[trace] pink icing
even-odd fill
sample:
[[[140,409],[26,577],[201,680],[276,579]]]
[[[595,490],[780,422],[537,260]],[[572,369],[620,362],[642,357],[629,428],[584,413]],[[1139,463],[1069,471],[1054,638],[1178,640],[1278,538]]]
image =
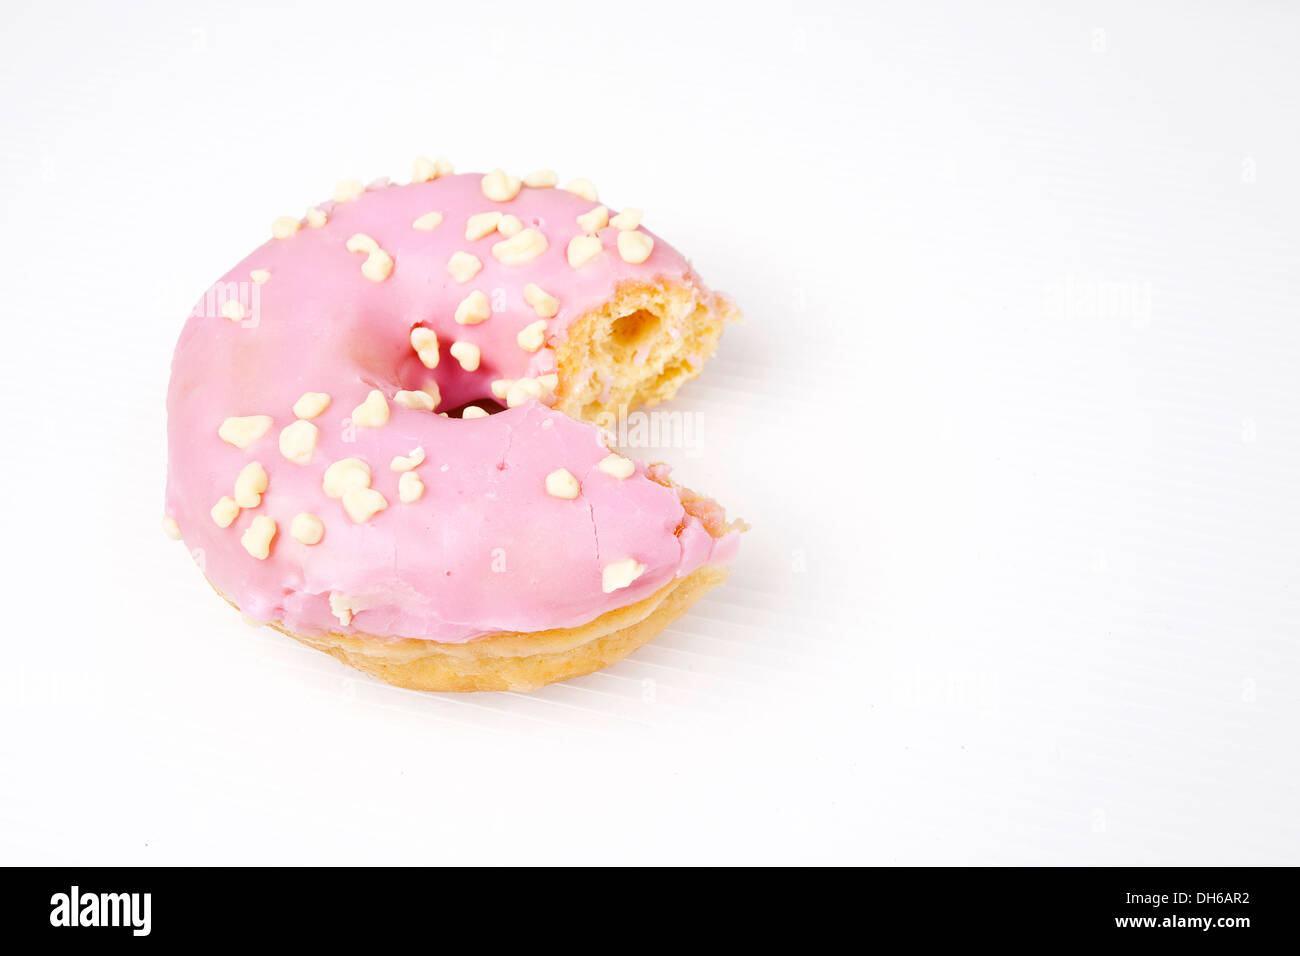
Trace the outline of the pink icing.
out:
[[[329,630],[460,643],[490,633],[575,626],[639,599],[707,563],[726,563],[736,553],[736,533],[715,540],[682,506],[676,492],[651,479],[646,465],[622,481],[595,467],[609,453],[600,430],[532,401],[481,419],[462,421],[392,403],[395,391],[437,384],[446,410],[474,400],[491,407],[491,380],[539,376],[556,368],[551,348],[528,354],[516,342],[517,332],[540,318],[523,296],[524,285],[534,282],[560,301],[559,314],[547,323],[550,343],[577,317],[607,299],[622,280],[669,277],[699,284],[686,259],[657,238],[648,261],[634,266],[619,257],[614,226],[599,231],[604,251],[577,270],[567,264],[565,247],[581,230],[574,218],[597,205],[562,190],[524,188],[514,200],[498,204],[483,197],[477,173],[403,186],[376,185],[354,201],[329,205],[326,225],[266,243],[224,276],[190,317],[177,344],[168,399],[169,466],[166,508],[210,581],[252,617],[306,633]],[[539,258],[521,265],[501,265],[490,251],[503,235],[465,240],[466,218],[487,210],[505,212],[542,231],[550,246]],[[326,466],[344,458],[364,459],[389,507],[358,525],[321,489]],[[279,431],[296,420],[291,406],[305,392],[328,392],[332,404],[313,422],[320,431],[314,454],[306,466],[291,462],[279,453]],[[259,507],[244,509],[228,529],[217,526],[209,511],[251,461],[261,462],[270,478]],[[390,460],[421,445],[428,456],[415,470],[426,488],[421,499],[402,504]],[[385,282],[373,282],[360,272],[366,254],[346,251],[345,242],[356,232],[371,236],[396,264]],[[243,451],[217,436],[226,417],[271,415],[274,425]],[[275,520],[278,531],[267,560],[257,560],[240,545],[242,532],[261,514]],[[390,422],[379,428],[350,427],[349,416],[375,387],[390,400]],[[452,317],[458,303],[474,289],[487,293],[493,316],[478,326],[459,326]],[[602,593],[602,568],[629,556],[645,566],[644,573],[625,589]],[[409,343],[410,330],[418,323],[437,332],[442,357],[436,370],[425,369]],[[290,536],[291,521],[300,511],[317,515],[325,525],[324,539],[309,547]],[[546,494],[545,476],[563,467],[581,483],[580,497],[569,501]],[[460,249],[478,256],[483,270],[463,285],[447,274],[447,260]],[[458,338],[482,349],[481,369],[466,373],[447,350]],[[345,627],[329,608],[331,592],[362,608]],[[242,323],[220,315],[222,289],[252,313]],[[414,219],[433,210],[442,213],[443,222],[430,232],[412,229]],[[271,273],[261,286],[250,281],[253,269]]]

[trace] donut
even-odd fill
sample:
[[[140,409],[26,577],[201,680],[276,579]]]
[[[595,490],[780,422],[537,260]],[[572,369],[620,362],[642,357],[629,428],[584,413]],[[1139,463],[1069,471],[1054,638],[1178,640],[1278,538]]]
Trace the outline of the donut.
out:
[[[586,179],[561,184],[554,172],[457,174],[446,161],[420,159],[410,183],[342,181],[329,201],[272,223],[271,238],[209,288],[186,321],[174,352],[167,403],[168,467],[164,527],[184,543],[214,589],[244,615],[395,685],[427,691],[529,690],[606,667],[648,641],[726,576],[744,526],[711,500],[674,483],[665,465],[632,460],[611,446],[610,426],[630,409],[664,402],[699,371],[737,310],[730,298],[706,288],[685,258],[643,225],[640,209],[607,209]]]

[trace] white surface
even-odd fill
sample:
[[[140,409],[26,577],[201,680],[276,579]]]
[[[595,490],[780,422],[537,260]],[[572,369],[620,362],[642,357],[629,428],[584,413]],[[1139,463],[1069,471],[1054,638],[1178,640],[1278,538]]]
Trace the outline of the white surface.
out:
[[[762,862],[1300,863],[1295,732],[1300,711],[1300,314],[1298,13],[1281,5],[1081,4],[1053,13],[1029,3],[966,11],[801,2],[785,4],[418,3],[319,7],[159,3],[125,12],[90,3],[6,5],[0,48],[3,83],[5,632],[0,709],[0,858],[5,862]],[[406,176],[414,156],[447,152],[462,169],[542,167],[591,177],[613,204],[632,203],[749,315],[677,406],[702,416],[701,453],[665,449],[681,477],[753,522],[731,582],[648,647],[612,670],[532,695],[424,696],[382,686],[268,631],[243,625],[160,530],[168,358],[184,317],[208,283],[265,237],[271,219],[326,197],[338,177]]]

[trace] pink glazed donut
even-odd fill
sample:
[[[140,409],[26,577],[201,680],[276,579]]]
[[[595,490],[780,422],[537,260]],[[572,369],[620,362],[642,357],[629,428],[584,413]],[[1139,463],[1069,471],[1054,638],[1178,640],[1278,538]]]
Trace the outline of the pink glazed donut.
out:
[[[725,576],[743,525],[727,522],[721,507],[670,482],[666,467],[633,461],[608,448],[608,426],[629,409],[659,403],[699,371],[735,310],[729,299],[704,287],[685,258],[640,225],[640,210],[609,211],[584,179],[559,188],[555,173],[454,175],[448,162],[420,159],[411,184],[343,182],[330,202],[273,223],[272,238],[215,283],[187,321],[175,350],[168,400],[169,467],[164,528],[185,541],[214,589],[248,616],[398,686],[434,691],[525,690],[604,668],[646,642]]]

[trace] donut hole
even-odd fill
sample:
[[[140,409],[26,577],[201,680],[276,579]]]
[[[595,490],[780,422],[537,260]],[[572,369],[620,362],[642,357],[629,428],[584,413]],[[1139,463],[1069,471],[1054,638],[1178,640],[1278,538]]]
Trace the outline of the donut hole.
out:
[[[471,406],[477,406],[490,415],[505,409],[486,394],[486,384],[481,376],[463,371],[457,362],[449,353],[449,342],[444,338],[439,347],[441,355],[436,368],[428,369],[410,345],[399,346],[401,356],[387,375],[368,375],[363,379],[373,388],[377,388],[391,396],[398,391],[431,391],[440,398],[435,410],[452,418],[461,418],[465,409]],[[423,322],[411,328],[428,328]]]

